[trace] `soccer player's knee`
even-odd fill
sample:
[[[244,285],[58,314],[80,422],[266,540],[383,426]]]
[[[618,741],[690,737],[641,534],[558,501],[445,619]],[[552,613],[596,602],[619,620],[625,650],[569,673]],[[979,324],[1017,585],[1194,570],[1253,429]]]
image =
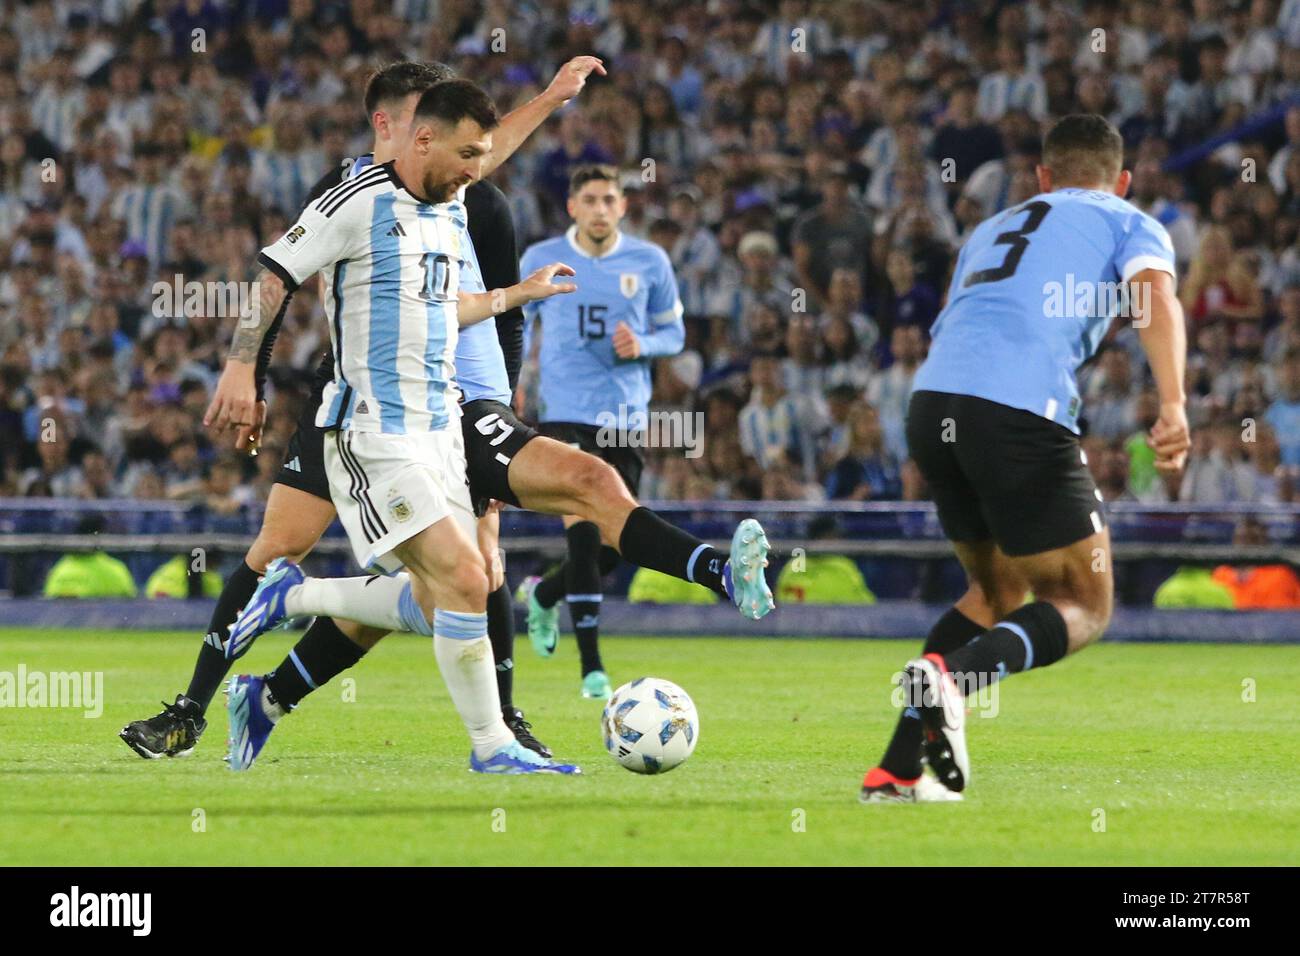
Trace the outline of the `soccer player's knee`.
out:
[[[621,504],[631,500],[624,483],[616,470],[608,463],[590,456],[583,466],[578,477],[580,484],[586,491],[586,497],[596,505],[607,507],[613,502]]]
[[[296,563],[300,562],[313,547],[315,540],[305,540],[305,536],[291,527],[283,527],[276,525],[263,527],[247,553],[246,562],[253,569],[261,572],[270,561],[282,557]]]
[[[478,561],[466,560],[456,568],[449,583],[459,597],[474,607],[485,607],[489,590],[489,583],[482,557],[477,555]]]

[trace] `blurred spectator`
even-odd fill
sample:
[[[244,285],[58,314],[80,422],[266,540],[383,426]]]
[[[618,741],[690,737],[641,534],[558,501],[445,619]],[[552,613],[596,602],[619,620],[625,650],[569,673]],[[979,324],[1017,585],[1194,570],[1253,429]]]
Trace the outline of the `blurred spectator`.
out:
[[[1098,372],[1090,378],[1084,406],[1089,433],[1107,439],[1127,438],[1133,431],[1137,421],[1137,396],[1129,353],[1124,348],[1112,347],[1101,352]]]
[[[826,481],[826,493],[829,498],[860,501],[898,499],[901,494],[901,481],[896,461],[885,449],[883,432],[878,413],[866,402],[858,402],[848,415],[848,445],[845,455],[834,465]]]
[[[799,280],[814,305],[820,309],[828,302],[831,276],[837,268],[855,270],[864,283],[867,276],[868,254],[873,229],[871,217],[848,193],[849,180],[845,168],[841,165],[827,172],[820,186],[822,197],[820,205],[796,219],[792,233],[793,258]]]
[[[1225,226],[1209,226],[1203,232],[1200,245],[1179,295],[1190,321],[1196,327],[1213,318],[1242,319],[1258,319],[1262,317],[1262,300],[1259,290],[1245,270],[1244,260],[1233,254],[1231,236]]]
[[[905,325],[894,329],[889,343],[893,360],[888,368],[873,377],[867,388],[867,398],[873,408],[879,413],[884,432],[885,447],[896,460],[906,458],[905,419],[915,374],[925,356],[925,342],[921,328],[913,325]]]
[[[813,425],[801,399],[788,393],[784,384],[780,360],[771,354],[754,356],[750,369],[752,392],[750,400],[740,413],[738,423],[741,449],[766,469],[785,462],[787,455],[792,455],[800,462],[805,475],[814,470],[814,440]]]
[[[1185,481],[1154,474],[1144,436],[1151,420],[1150,376],[1131,329],[1081,379],[1090,429],[1128,454],[1126,492],[1142,500],[1288,500],[1299,455],[1296,392],[1286,358],[1300,341],[1300,3],[914,5],[896,0],[873,3],[580,3],[569,17],[545,4],[362,4],[40,3],[9,5],[0,16],[0,482],[6,493],[178,497],[228,509],[265,492],[298,406],[293,383],[307,379],[329,343],[313,282],[294,295],[272,359],[270,431],[254,477],[230,471],[196,420],[221,368],[231,327],[221,309],[155,309],[154,281],[251,282],[258,248],[286,228],[318,174],[367,149],[373,135],[358,101],[370,64],[400,57],[440,60],[487,87],[505,113],[533,97],[542,79],[572,53],[598,52],[609,67],[493,174],[510,201],[521,246],[565,228],[568,172],[576,162],[618,162],[629,207],[622,229],[660,243],[673,259],[687,313],[698,322],[689,357],[659,364],[656,403],[675,410],[703,408],[711,422],[703,459],[663,461],[657,480],[680,496],[818,495],[848,447],[848,410],[865,397],[876,410],[905,498],[925,493],[907,454],[902,427],[912,380],[962,241],[982,218],[1034,196],[1041,135],[1054,116],[1099,110],[1124,131],[1135,204],[1165,224],[1184,272],[1178,283],[1189,320],[1188,409],[1198,443]],[[743,424],[735,413],[751,362],[756,373]],[[1083,23],[1106,31],[1107,50],[1096,50]],[[509,25],[509,49],[490,48],[498,25]],[[189,49],[194,28],[207,30],[203,56]],[[1244,420],[1257,422],[1258,440],[1243,441]],[[54,421],[59,441],[41,441],[45,421]]]
[[[1279,389],[1278,397],[1269,408],[1265,416],[1268,423],[1277,434],[1280,445],[1282,462],[1289,467],[1300,467],[1300,350],[1289,351],[1280,364],[1277,376]]]

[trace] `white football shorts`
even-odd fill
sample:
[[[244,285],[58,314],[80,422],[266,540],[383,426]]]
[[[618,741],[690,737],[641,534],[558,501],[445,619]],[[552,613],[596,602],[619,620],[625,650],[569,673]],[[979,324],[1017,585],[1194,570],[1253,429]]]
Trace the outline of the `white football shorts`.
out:
[[[363,431],[341,430],[325,434],[324,458],[331,496],[359,565],[367,571],[392,574],[404,567],[392,549],[444,518],[451,516],[474,542],[475,522],[467,481],[462,434],[459,421],[454,419],[444,430],[402,435]]]

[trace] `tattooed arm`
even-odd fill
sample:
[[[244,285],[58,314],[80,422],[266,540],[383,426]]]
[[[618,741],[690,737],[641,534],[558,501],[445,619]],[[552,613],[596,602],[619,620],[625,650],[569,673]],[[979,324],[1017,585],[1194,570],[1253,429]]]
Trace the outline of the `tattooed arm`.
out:
[[[259,352],[269,329],[273,324],[289,294],[283,280],[272,272],[265,269],[260,272],[256,281],[258,296],[255,309],[251,315],[240,317],[232,341],[226,364],[204,419],[204,425],[221,430],[229,428],[240,431],[236,447],[241,449],[256,440],[265,411],[264,403],[258,401],[255,374]]]

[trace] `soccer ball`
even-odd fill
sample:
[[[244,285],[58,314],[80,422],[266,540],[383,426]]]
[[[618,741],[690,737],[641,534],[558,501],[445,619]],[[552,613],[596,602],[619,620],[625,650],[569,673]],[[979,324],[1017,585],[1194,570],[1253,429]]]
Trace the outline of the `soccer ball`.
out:
[[[619,687],[606,704],[602,717],[603,741],[611,756],[624,767],[636,773],[654,774],[667,772],[685,761],[693,751],[699,736],[699,718],[693,701],[680,687],[666,680],[643,677]]]

